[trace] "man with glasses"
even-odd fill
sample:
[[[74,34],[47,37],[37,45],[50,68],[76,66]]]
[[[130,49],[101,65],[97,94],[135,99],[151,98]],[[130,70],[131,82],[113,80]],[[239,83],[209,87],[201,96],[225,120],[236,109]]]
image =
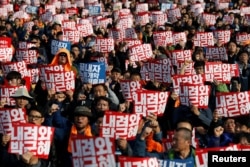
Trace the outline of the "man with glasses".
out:
[[[35,167],[45,167],[48,165],[48,161],[40,159],[37,158],[39,157],[34,156],[32,152],[28,151],[21,155],[16,154],[12,154],[8,153],[8,147],[11,137],[9,134],[5,134],[1,136],[0,155],[0,161],[1,167],[6,167],[4,166],[13,167],[24,167],[28,166]],[[29,123],[37,125],[42,125],[42,124],[44,121],[44,115],[42,111],[40,110],[35,106],[33,106],[29,111],[28,109],[27,122]]]

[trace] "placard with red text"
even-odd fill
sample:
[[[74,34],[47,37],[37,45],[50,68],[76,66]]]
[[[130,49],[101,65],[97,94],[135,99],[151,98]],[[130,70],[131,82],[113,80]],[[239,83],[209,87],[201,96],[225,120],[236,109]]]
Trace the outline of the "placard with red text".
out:
[[[164,25],[168,20],[167,14],[160,11],[155,11],[151,12],[151,18],[153,23],[159,26],[162,25]]]
[[[107,28],[108,24],[112,24],[112,19],[110,18],[99,18],[101,19],[97,19],[97,26],[105,28]]]
[[[23,61],[27,64],[35,64],[37,63],[38,55],[38,51],[34,49],[16,49],[16,54],[15,56],[18,61]]]
[[[3,62],[10,62],[12,59],[14,52],[13,54],[13,49],[11,45],[11,40],[12,42],[11,38],[5,37],[0,37],[0,61]]]
[[[135,16],[135,20],[136,24],[141,25],[142,25],[142,26],[147,24],[148,22],[149,24],[149,13],[147,12],[140,12]]]
[[[180,61],[191,61],[192,59],[192,50],[174,50],[171,52],[171,56],[170,58],[173,65],[177,65],[177,62]]]
[[[124,80],[120,80],[120,84],[123,96],[126,100],[131,101],[132,101],[133,97],[133,96],[136,92],[137,90],[141,90],[142,88],[142,86],[140,82],[136,81]]]
[[[187,40],[186,33],[184,32],[174,32],[173,35],[173,44],[175,45],[180,43],[184,43],[185,44]]]
[[[179,8],[174,8],[176,9],[172,9],[168,10],[168,21],[172,23],[176,22],[180,17],[181,19],[181,12]]]
[[[140,3],[136,5],[136,11],[137,13],[141,12],[145,12],[148,11],[148,3]]]
[[[35,47],[37,46],[33,43],[28,42],[24,41],[19,41],[18,45],[18,49],[29,49],[33,47]]]
[[[82,37],[86,37],[93,34],[93,28],[92,24],[88,23],[84,24],[77,24],[77,29],[80,33],[81,38]]]
[[[250,40],[250,34],[244,33],[237,33],[236,36],[236,40],[237,44],[240,44],[245,42],[249,40]]]
[[[137,39],[137,35],[135,29],[133,28],[125,28],[127,29],[123,29],[121,30],[125,32],[122,34],[124,34],[123,38],[136,39]]]
[[[123,138],[128,140],[135,139],[135,138],[137,134],[140,118],[138,114],[131,114],[114,112],[110,111],[106,111],[104,117],[103,116],[103,121],[101,127],[100,136],[107,137],[115,138],[116,139]]]
[[[205,22],[205,25],[209,25],[210,26],[215,24],[216,22],[216,15],[207,13],[203,13],[202,16],[202,20],[204,24]]]
[[[142,45],[137,45],[131,46],[129,50],[130,60],[133,62],[144,60],[146,60],[152,58],[153,54],[151,44],[140,44]]]
[[[198,85],[185,83],[181,83],[183,84],[180,84],[179,95],[181,104],[187,106],[195,106],[199,108],[206,108],[208,107],[210,92],[210,86],[206,85]]]
[[[215,80],[225,83],[230,83],[232,77],[238,77],[239,75],[239,71],[238,64],[227,64],[219,62],[206,62],[205,67],[205,80],[209,82],[213,82]]]
[[[249,91],[245,91],[243,92],[239,92],[221,93],[217,93],[216,96],[216,108],[220,116],[225,117],[235,117],[249,114],[250,110],[250,93]]]
[[[196,74],[194,67],[193,69],[194,63],[195,62],[189,62],[186,66],[185,70],[184,71],[185,76],[186,75],[191,74]],[[176,67],[177,69],[177,74],[180,74],[181,69],[184,65],[185,61],[177,61]]]
[[[118,158],[119,164],[118,162],[119,166],[120,167],[159,167],[158,159],[157,158],[143,157],[131,157],[119,156]]]
[[[64,72],[65,70],[63,66],[61,65],[57,65],[53,66],[51,65],[40,65],[39,68],[40,79],[43,81],[45,81],[45,76],[47,72]]]
[[[32,124],[24,123],[13,123],[13,127],[11,133],[11,138],[8,152],[10,153],[17,154],[23,154],[27,151],[31,152],[39,158],[42,158],[47,159],[50,151],[50,149],[54,134],[54,129],[53,127],[45,126],[40,126]]]
[[[171,83],[171,76],[175,73],[173,73],[174,71],[172,67],[172,63],[171,63],[170,59],[162,59],[160,60],[150,60],[146,63],[143,65],[146,67],[148,74],[149,79],[153,81],[157,81],[163,83]]]
[[[96,38],[96,42],[95,45],[96,51],[104,53],[112,52],[110,51],[114,50],[114,39],[110,38]]]
[[[216,30],[218,31],[214,31],[214,37],[217,41],[218,43],[222,45],[228,43],[230,41],[231,37],[231,31],[229,30]]]
[[[81,135],[76,135],[78,136],[73,136],[71,142],[72,157],[73,163],[73,167],[93,166],[98,167],[107,167],[116,166],[115,157],[115,144],[114,146],[115,141],[111,138],[105,137],[88,137],[90,138],[79,136]]]
[[[134,39],[126,38],[127,39],[123,39],[123,43],[124,41],[126,43],[125,50],[126,50],[131,47],[135,45],[141,45],[142,43],[142,41],[138,39]]]
[[[76,28],[76,22],[74,21],[67,20],[63,20],[62,23],[62,28],[65,29],[75,30]]]
[[[129,17],[127,18],[125,18],[119,19],[116,25],[116,28],[119,29],[123,29],[132,28],[133,26],[133,19]]]
[[[154,31],[153,34],[154,44],[157,46],[167,46],[173,44],[174,40],[173,42],[173,32],[171,31],[157,31],[159,32]]]
[[[214,46],[214,37],[212,32],[198,32],[195,34],[194,41],[194,45],[197,46],[201,47]]]
[[[66,71],[62,72],[46,72],[44,78],[45,84],[48,90],[49,89],[55,89],[56,92],[61,92],[70,90],[74,90],[75,88],[75,75],[73,71]]]
[[[210,61],[227,61],[228,59],[227,51],[225,47],[221,47],[211,46],[210,47],[206,47],[205,52],[206,56],[206,60],[207,59]]]
[[[78,30],[64,29],[63,32],[63,39],[64,41],[68,41],[72,43],[79,43],[80,37],[80,32]]]
[[[181,83],[186,83],[200,85],[204,84],[205,78],[204,80],[204,75],[192,75],[188,74],[190,75],[176,75],[172,76],[173,89],[174,89],[173,91],[178,94],[179,94],[179,87]]]
[[[26,113],[25,109],[17,108],[10,109],[6,108],[1,108],[0,111],[0,134],[10,134],[12,129],[12,124],[13,122],[22,123],[26,123]]]
[[[16,92],[16,90],[19,88],[24,86],[2,86],[0,87],[0,91],[1,93],[0,98],[3,103],[4,101],[6,105],[11,106],[15,106],[16,103],[14,99],[10,97]]]
[[[121,41],[123,38],[123,34],[122,30],[116,29],[110,29],[108,33],[108,37],[111,38],[112,38],[117,41]]]
[[[159,115],[159,116],[163,115],[169,95],[169,92],[152,91],[146,90],[138,90],[134,96],[133,95],[134,105],[134,113],[136,113],[140,115],[141,116],[146,116],[150,114],[150,113],[154,113],[155,115]]]
[[[7,75],[8,72],[13,71],[17,71],[21,73],[22,77],[27,76],[27,67],[25,62],[23,61],[19,61],[21,62],[11,62],[3,63],[1,66],[4,73],[5,74]]]

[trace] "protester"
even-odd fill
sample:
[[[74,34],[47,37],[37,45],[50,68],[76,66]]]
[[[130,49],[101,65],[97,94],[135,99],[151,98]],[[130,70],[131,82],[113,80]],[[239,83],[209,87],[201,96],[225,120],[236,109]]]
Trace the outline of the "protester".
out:
[[[27,89],[24,87],[25,88],[20,88],[16,90],[16,92],[12,95],[12,99],[13,97],[16,103],[16,106],[11,106],[17,108],[21,108],[25,109],[23,108],[30,109],[28,108],[32,107],[32,101],[33,97],[30,96]]]
[[[1,165],[6,166],[13,167],[17,166],[24,167],[30,166],[31,167],[44,167],[48,166],[48,161],[41,159],[40,159],[37,157],[31,152],[29,150],[24,153],[25,154],[19,155],[11,154],[7,152],[8,147],[11,137],[12,136],[8,134],[4,134],[1,138],[1,142],[0,151],[1,157],[0,161]],[[38,109],[34,107],[33,107],[29,110],[28,117],[28,122],[37,125],[42,125],[42,124],[44,121],[44,114]]]

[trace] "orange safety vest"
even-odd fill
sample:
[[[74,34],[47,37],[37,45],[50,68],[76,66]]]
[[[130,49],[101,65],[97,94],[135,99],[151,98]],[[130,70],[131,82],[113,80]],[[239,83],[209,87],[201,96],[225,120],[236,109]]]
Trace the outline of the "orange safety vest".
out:
[[[77,131],[76,127],[75,126],[74,124],[71,128],[71,129],[68,145],[68,152],[70,152],[71,154],[72,150],[71,147],[71,143],[72,137],[78,134]],[[91,126],[90,125],[86,125],[88,126],[86,127],[84,132],[84,136],[88,137],[92,137],[93,136],[91,130]]]

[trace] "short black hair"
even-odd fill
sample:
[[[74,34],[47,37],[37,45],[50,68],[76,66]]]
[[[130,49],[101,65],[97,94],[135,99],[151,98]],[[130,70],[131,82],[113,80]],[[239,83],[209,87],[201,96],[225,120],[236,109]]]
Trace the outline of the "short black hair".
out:
[[[101,86],[102,86],[106,92],[107,90],[108,92],[108,87],[104,84],[97,84],[93,86],[93,91],[96,87]]]
[[[241,51],[240,51],[238,55],[241,56],[243,54],[247,54],[249,58],[249,54],[248,51],[244,50],[243,50]]]
[[[183,131],[184,132],[184,136],[183,136],[185,140],[190,140],[191,142],[192,136],[192,131],[187,128],[181,127],[182,128],[177,128],[176,131],[177,132]]]
[[[6,75],[6,79],[9,81],[13,79],[22,79],[21,73],[20,73],[17,71],[11,71]]]
[[[109,106],[111,105],[111,101],[108,97],[104,96],[100,96],[95,99],[95,104],[96,104],[102,100],[108,102]]]
[[[200,67],[202,67],[200,66],[205,67],[205,61],[196,61],[194,64],[194,68]]]
[[[190,124],[192,131],[193,129],[193,125],[191,121],[191,120],[183,118],[182,120],[181,118],[181,120],[177,122],[177,126],[179,123],[186,123]]]
[[[31,111],[35,111],[40,113],[43,118],[45,116],[45,112],[41,109],[42,108],[36,105],[32,105],[27,111],[28,116],[29,115]]]

